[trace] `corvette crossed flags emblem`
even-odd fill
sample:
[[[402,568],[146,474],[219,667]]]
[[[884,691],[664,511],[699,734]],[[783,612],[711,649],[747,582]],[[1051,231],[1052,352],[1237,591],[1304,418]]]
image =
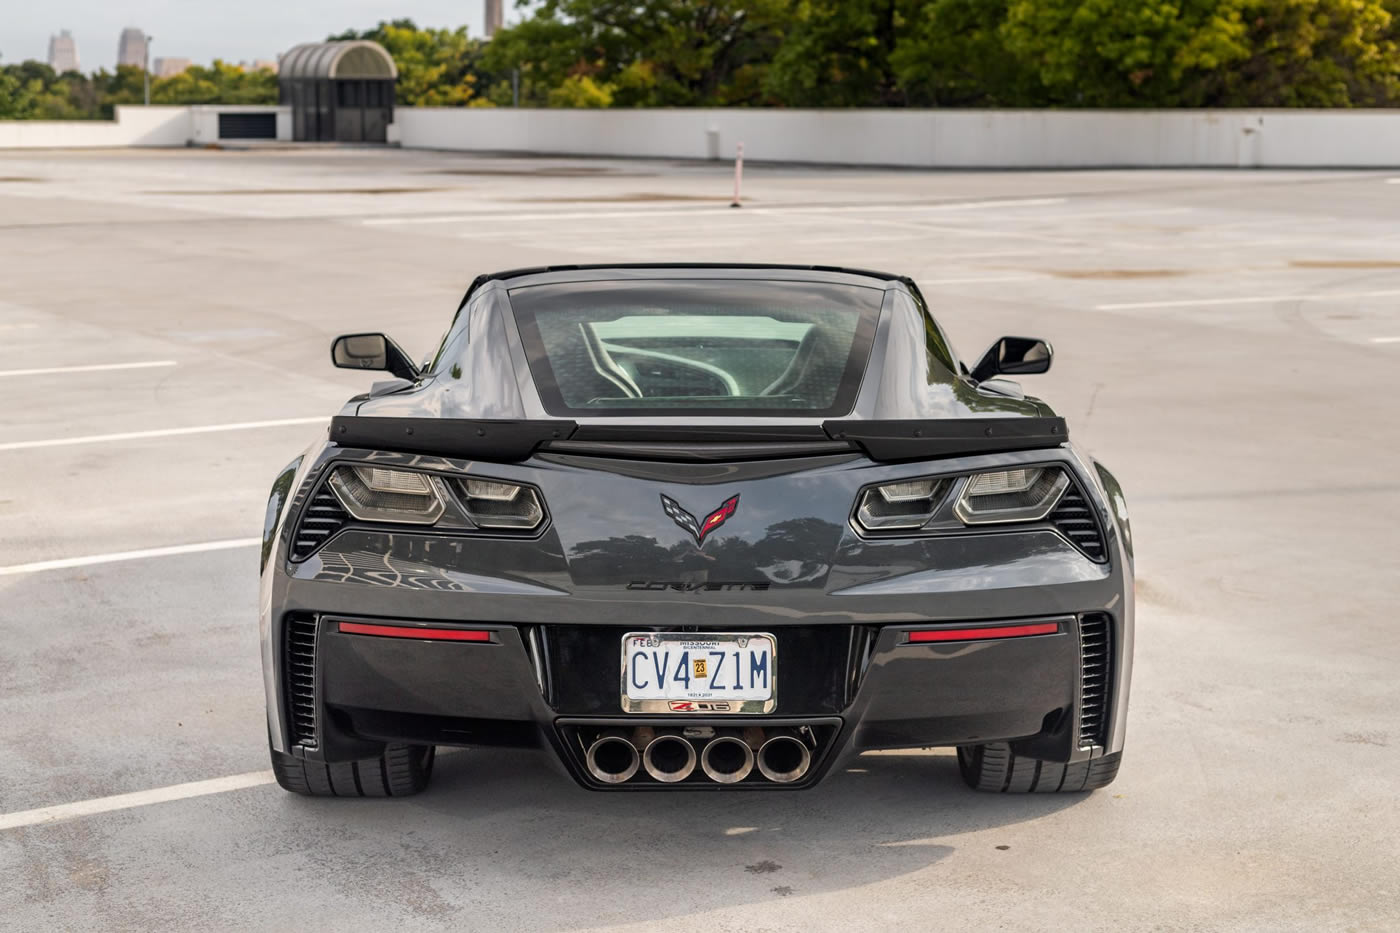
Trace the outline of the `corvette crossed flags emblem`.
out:
[[[664,494],[660,495],[664,511],[680,527],[689,533],[695,540],[698,547],[702,547],[707,535],[719,527],[736,512],[739,498],[737,494],[724,501],[722,505],[699,521],[676,502]]]

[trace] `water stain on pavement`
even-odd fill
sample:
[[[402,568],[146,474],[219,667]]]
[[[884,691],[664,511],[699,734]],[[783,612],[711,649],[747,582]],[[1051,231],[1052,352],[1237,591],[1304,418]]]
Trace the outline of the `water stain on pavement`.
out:
[[[780,870],[782,866],[770,860],[763,860],[754,864],[745,866],[745,871],[750,873],[759,874],[772,873]]]

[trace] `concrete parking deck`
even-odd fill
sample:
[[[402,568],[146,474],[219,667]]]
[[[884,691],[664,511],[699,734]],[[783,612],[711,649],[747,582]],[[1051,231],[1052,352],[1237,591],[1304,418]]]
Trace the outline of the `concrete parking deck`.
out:
[[[489,158],[387,149],[0,153],[0,917],[13,929],[430,928],[512,930],[1393,929],[1400,925],[1400,624],[1400,478],[1400,180],[1377,172],[923,173],[748,167],[745,208],[730,210],[727,167],[713,164]],[[271,477],[368,378],[330,368],[327,347],[335,333],[384,329],[419,356],[429,353],[474,274],[513,266],[606,261],[725,260],[839,263],[915,275],[966,358],[1006,332],[1054,341],[1055,370],[1024,382],[1069,417],[1074,436],[1115,469],[1128,491],[1138,552],[1138,642],[1129,742],[1118,783],[1090,796],[981,796],[964,789],[947,752],[870,755],[809,793],[600,796],[580,790],[529,752],[463,751],[442,756],[433,788],[409,800],[306,800],[269,783],[256,629],[256,539]]]

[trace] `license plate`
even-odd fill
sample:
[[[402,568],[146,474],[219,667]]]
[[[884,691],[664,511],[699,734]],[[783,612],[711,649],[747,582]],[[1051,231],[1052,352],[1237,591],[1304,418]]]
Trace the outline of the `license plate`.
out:
[[[765,633],[628,633],[622,639],[621,708],[628,713],[770,713],[776,708],[775,637]]]

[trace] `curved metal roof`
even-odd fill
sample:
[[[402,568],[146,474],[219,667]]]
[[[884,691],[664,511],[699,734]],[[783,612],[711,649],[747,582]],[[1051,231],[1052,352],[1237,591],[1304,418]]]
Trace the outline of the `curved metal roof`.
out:
[[[397,79],[397,71],[391,55],[379,44],[368,40],[300,44],[283,54],[279,64],[279,79]]]

